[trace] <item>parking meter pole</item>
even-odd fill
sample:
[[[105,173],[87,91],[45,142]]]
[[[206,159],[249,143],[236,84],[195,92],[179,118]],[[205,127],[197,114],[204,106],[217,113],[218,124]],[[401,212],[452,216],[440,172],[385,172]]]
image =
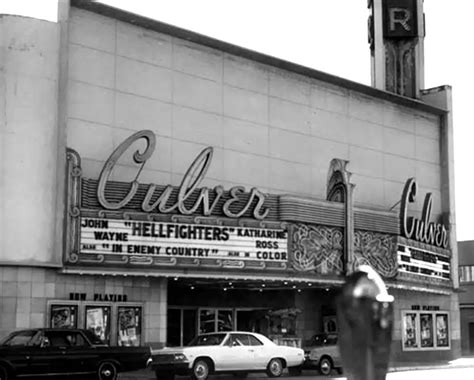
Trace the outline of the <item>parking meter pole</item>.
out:
[[[385,380],[389,362],[393,325],[393,297],[388,294],[384,283],[380,276],[369,266],[363,265],[355,272],[348,276],[337,299],[337,311],[340,330],[339,335],[339,346],[344,368],[349,380]]]

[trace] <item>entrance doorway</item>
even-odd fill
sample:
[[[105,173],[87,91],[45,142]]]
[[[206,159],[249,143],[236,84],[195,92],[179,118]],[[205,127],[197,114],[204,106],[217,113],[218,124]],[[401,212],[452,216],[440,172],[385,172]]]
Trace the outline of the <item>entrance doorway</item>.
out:
[[[182,346],[186,345],[194,338],[197,333],[197,309],[175,308],[169,308],[167,315],[167,346]]]
[[[474,323],[469,323],[469,352],[470,354],[474,354]]]
[[[267,310],[265,308],[264,310],[246,309],[245,310],[237,309],[236,313],[237,321],[237,331],[243,331],[259,333],[266,335],[268,334],[268,320],[265,316]]]

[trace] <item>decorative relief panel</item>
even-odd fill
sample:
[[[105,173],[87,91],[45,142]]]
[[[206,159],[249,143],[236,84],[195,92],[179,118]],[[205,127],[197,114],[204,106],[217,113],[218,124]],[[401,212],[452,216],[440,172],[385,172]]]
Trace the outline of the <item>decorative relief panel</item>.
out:
[[[313,271],[320,274],[342,274],[343,270],[343,230],[339,228],[299,224],[294,224],[291,229],[292,265],[295,270],[302,271]]]
[[[81,209],[80,211],[81,188],[81,184],[82,174],[80,156],[75,150],[68,148],[66,153],[67,163],[66,182],[67,190],[67,196],[66,213],[67,227],[65,235],[65,260],[71,263],[75,263],[79,260],[78,252],[79,254],[80,239],[79,234]]]
[[[397,276],[397,242],[395,236],[373,232],[364,231],[355,231],[354,242],[354,267],[365,264],[372,266],[380,275],[386,278],[391,278]]]

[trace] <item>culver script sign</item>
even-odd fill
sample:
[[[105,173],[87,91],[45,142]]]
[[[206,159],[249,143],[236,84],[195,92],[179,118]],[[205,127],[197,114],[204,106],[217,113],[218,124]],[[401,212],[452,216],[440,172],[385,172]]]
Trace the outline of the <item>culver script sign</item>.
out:
[[[407,237],[405,238],[416,240],[427,244],[444,248],[448,248],[448,230],[443,224],[430,221],[432,208],[432,194],[428,193],[426,194],[423,205],[421,219],[409,216],[408,215],[408,203],[415,203],[417,191],[417,185],[414,178],[409,178],[405,184],[401,199],[400,216],[400,227],[402,236]]]
[[[186,172],[179,187],[176,202],[170,202],[170,198],[174,188],[171,184],[166,186],[161,192],[157,191],[157,185],[153,184],[149,185],[145,195],[141,201],[141,208],[144,212],[177,213],[188,215],[196,214],[199,210],[203,215],[208,216],[218,207],[222,208],[222,213],[229,218],[238,218],[242,216],[253,207],[252,215],[256,219],[262,220],[268,215],[269,209],[263,207],[266,198],[265,194],[256,188],[252,188],[248,197],[243,186],[234,186],[229,191],[231,197],[224,202],[218,202],[223,199],[224,189],[220,184],[212,190],[206,187],[199,188],[199,184],[205,176],[212,160],[213,151],[212,147],[207,147],[197,156]],[[119,145],[106,161],[100,175],[97,190],[97,199],[102,207],[109,210],[117,210],[123,208],[136,196],[139,185],[138,179],[146,162],[154,152],[156,141],[154,133],[148,130],[143,130],[132,135]],[[133,160],[140,166],[127,194],[120,200],[112,201],[106,198],[106,186],[112,171],[118,160],[131,145],[139,139],[144,139],[147,145],[142,154],[137,150],[133,156]]]

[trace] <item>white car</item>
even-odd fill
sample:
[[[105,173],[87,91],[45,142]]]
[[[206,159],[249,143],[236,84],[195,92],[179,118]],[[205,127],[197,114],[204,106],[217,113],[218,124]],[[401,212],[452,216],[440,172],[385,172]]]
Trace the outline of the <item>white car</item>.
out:
[[[300,374],[304,358],[304,350],[299,348],[278,345],[266,337],[260,334],[247,332],[233,331],[229,332],[218,332],[199,335],[192,340],[187,347],[166,348],[152,350],[150,368],[155,371],[158,380],[172,380],[175,375],[191,375],[193,380],[206,380],[210,374],[223,373],[232,373],[239,377],[245,377],[250,372],[265,372],[270,377],[280,377],[286,367],[291,374]]]

